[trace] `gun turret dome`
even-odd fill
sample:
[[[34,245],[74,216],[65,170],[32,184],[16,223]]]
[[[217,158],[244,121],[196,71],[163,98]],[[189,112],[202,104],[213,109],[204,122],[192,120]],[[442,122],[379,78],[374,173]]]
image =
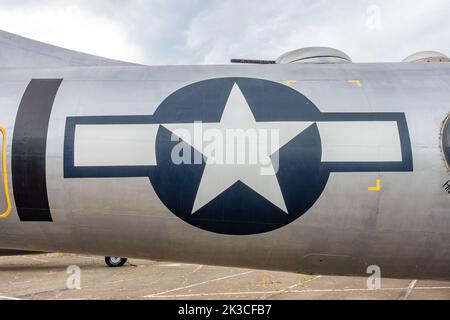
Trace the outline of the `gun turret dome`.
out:
[[[402,62],[409,63],[421,63],[440,62],[450,62],[450,61],[449,57],[442,53],[435,51],[422,51],[413,54],[404,59]]]
[[[307,47],[285,53],[279,57],[276,61],[277,64],[304,63],[314,63],[318,64],[325,63],[323,64],[336,63],[351,63],[352,61],[348,55],[341,51],[333,48],[325,47]]]

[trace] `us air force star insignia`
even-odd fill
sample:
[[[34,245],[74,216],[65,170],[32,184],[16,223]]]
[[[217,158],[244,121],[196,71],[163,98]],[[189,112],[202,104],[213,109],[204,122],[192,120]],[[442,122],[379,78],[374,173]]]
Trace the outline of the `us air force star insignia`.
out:
[[[152,115],[117,116],[103,115],[91,117],[67,117],[64,147],[64,178],[148,177],[157,195],[168,210],[184,221],[201,229],[222,234],[245,235],[267,232],[283,227],[305,214],[321,196],[332,172],[406,172],[414,170],[407,120],[404,113],[323,113],[306,97],[292,88],[272,81],[249,78],[217,78],[190,84],[167,96]],[[155,90],[151,81],[145,90]],[[328,187],[327,192],[332,194],[337,189]],[[327,94],[325,85],[323,94]]]
[[[269,147],[262,148],[265,152],[263,160],[252,164],[249,157],[245,157],[245,163],[237,163],[237,161],[227,164],[222,163],[218,164],[213,157],[208,157],[199,187],[196,196],[192,212],[194,213],[239,181],[243,183],[286,213],[288,212],[276,175],[275,169],[270,159],[273,154],[312,124],[314,122],[257,122],[254,117],[250,108],[238,85],[234,84],[219,123],[202,123],[202,130],[206,132],[214,130],[222,137],[226,137],[228,132],[242,129],[243,134],[254,130],[256,135],[260,132],[266,132],[277,131],[279,140],[275,143],[269,143]],[[202,139],[188,139],[195,136],[194,132],[196,124],[189,123],[181,124],[163,124],[163,126],[175,134],[187,130],[187,138],[183,140],[191,145],[196,150],[204,154],[207,147]],[[243,146],[237,153],[246,154],[250,146],[248,141],[244,141]],[[266,163],[270,164],[266,172],[262,166]]]

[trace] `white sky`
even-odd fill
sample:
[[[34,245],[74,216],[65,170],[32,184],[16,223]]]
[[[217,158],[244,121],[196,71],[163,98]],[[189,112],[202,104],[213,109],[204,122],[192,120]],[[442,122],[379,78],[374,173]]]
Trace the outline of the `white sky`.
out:
[[[146,64],[227,64],[231,58],[251,58],[274,59],[284,52],[307,46],[330,46],[342,50],[351,56],[355,62],[399,61],[414,52],[424,50],[436,50],[450,55],[450,2],[446,0],[420,1],[402,0],[297,0],[293,1],[277,0],[265,1],[253,0],[58,0],[0,0],[0,29],[42,41],[72,49],[111,58]]]

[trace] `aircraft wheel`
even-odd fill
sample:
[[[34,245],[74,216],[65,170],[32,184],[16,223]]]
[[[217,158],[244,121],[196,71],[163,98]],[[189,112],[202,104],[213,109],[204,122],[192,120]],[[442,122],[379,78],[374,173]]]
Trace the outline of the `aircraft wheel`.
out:
[[[121,267],[127,262],[127,258],[117,257],[105,257],[105,261],[108,267],[114,268],[115,267]]]

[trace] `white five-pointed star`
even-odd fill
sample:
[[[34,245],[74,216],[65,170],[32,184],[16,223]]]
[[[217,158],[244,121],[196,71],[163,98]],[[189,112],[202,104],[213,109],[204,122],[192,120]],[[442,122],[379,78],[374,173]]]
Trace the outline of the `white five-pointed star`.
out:
[[[255,164],[250,162],[229,164],[228,163],[218,164],[208,158],[196,196],[192,211],[194,213],[206,205],[239,181],[243,183],[286,213],[288,212],[273,165],[270,158],[273,154],[312,124],[314,122],[257,122],[249,106],[238,85],[235,83],[231,91],[219,123],[202,123],[203,131],[206,132],[210,129],[221,133],[222,137],[226,137],[226,130],[257,130],[262,129],[266,131],[277,130],[279,141],[275,144],[271,144],[263,155],[266,159]],[[179,129],[189,132],[190,137],[194,137],[194,122],[184,124],[163,124],[164,127],[175,134]],[[206,150],[201,140],[197,139],[185,139],[183,140],[204,155]],[[269,164],[264,167],[266,174],[262,174],[262,163]],[[272,174],[267,174],[268,170]]]

